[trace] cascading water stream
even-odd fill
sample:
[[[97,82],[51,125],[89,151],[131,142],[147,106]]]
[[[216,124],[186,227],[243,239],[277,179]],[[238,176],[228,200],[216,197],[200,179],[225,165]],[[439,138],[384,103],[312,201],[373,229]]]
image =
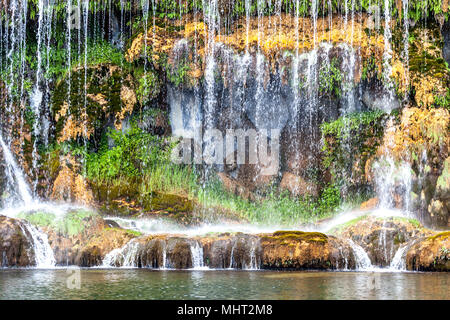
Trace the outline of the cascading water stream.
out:
[[[13,188],[17,185],[19,199],[10,199],[16,201],[18,200],[24,203],[25,206],[30,206],[33,202],[33,198],[31,192],[22,172],[15,160],[14,157],[9,148],[4,141],[2,136],[0,132],[0,145],[2,149],[6,165],[6,173],[7,179],[9,183],[10,188]]]
[[[373,266],[369,257],[362,247],[353,242],[351,239],[347,239],[347,240],[351,247],[355,256],[356,268],[359,271],[365,271],[369,270],[374,267]]]
[[[105,268],[113,267],[134,268],[138,267],[137,260],[137,254],[139,247],[139,243],[132,239],[126,244],[122,248],[115,249],[108,253],[103,260],[102,267],[107,267]]]
[[[394,270],[398,270],[402,271],[406,270],[405,253],[406,255],[407,250],[409,247],[408,245],[404,245],[400,247],[399,248],[395,254],[390,264],[389,269]]]
[[[191,244],[190,248],[192,260],[192,269],[197,269],[197,270],[205,268],[204,264],[203,253],[203,248],[199,242],[194,240]]]
[[[53,251],[49,244],[47,235],[27,221],[22,221],[24,222],[20,226],[26,229],[22,231],[27,235],[28,233],[31,235],[31,239],[30,239],[33,244],[33,248],[35,260],[36,268],[52,268],[55,266],[56,262]]]
[[[17,185],[19,199],[12,198],[12,203],[7,204],[7,207],[12,205],[17,206],[17,201],[22,201],[25,208],[29,208],[35,205],[31,192],[21,170],[17,164],[11,152],[5,143],[1,134],[0,135],[0,146],[1,146],[6,164],[6,175],[12,188]],[[52,268],[56,263],[53,252],[49,244],[47,235],[26,221],[23,221],[21,225],[29,232],[23,234],[30,234],[34,252],[36,267],[39,268]]]

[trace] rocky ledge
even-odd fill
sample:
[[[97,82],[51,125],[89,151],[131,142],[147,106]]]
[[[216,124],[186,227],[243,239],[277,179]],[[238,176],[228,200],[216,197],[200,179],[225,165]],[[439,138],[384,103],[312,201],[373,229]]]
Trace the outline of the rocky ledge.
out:
[[[86,267],[98,266],[187,269],[195,267],[249,269],[306,270],[353,270],[357,268],[360,257],[355,247],[361,247],[365,251],[374,266],[383,267],[391,265],[396,253],[400,252],[402,261],[408,270],[432,271],[450,271],[450,235],[448,231],[438,233],[425,228],[415,221],[402,218],[384,218],[364,217],[333,230],[333,235],[328,235],[318,232],[284,231],[260,234],[220,233],[192,236],[171,234],[143,235],[138,232],[124,229],[112,222],[95,215],[86,215],[82,220],[83,228],[75,233],[49,225],[41,228],[48,236],[49,243],[55,255],[56,264],[60,266],[75,265]],[[32,239],[23,226],[28,222],[24,220],[0,217],[0,261],[3,267],[10,266],[31,266],[35,265]]]

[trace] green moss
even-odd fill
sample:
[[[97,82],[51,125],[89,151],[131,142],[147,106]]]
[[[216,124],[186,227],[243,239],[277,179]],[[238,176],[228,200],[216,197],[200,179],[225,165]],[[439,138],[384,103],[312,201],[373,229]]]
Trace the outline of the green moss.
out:
[[[19,217],[28,221],[34,225],[41,227],[49,228],[58,233],[69,236],[73,236],[82,233],[90,224],[96,216],[98,216],[95,212],[82,209],[67,212],[62,216],[55,215],[54,213],[42,212],[20,213]]]
[[[149,197],[148,201],[146,203],[144,208],[147,210],[154,210],[158,211],[161,210],[166,211],[169,213],[192,212],[194,207],[193,201],[181,196],[173,194],[168,194],[156,192],[153,192]]]
[[[158,97],[160,90],[161,84],[157,74],[151,70],[136,77],[138,79],[138,87],[136,91],[137,97],[141,105],[146,105],[152,100]]]
[[[326,96],[339,98],[341,95],[341,88],[343,76],[339,67],[339,63],[337,58],[333,58],[329,63],[323,63],[319,71],[319,93]]]
[[[368,215],[363,215],[359,217],[358,217],[347,222],[337,226],[333,228],[328,232],[331,234],[336,234],[340,233],[345,230],[363,220],[368,218]]]
[[[433,241],[437,239],[444,240],[449,238],[450,236],[450,231],[446,231],[439,233],[435,235],[428,237],[428,240],[432,240]]]
[[[352,177],[352,180],[362,184],[366,183],[364,174],[366,162],[375,154],[378,147],[381,143],[384,132],[384,124],[388,115],[380,111],[370,111],[368,112],[359,112],[343,116],[334,121],[323,123],[320,128],[321,129],[323,145],[322,150],[324,154],[322,165],[325,169],[329,169],[333,177],[334,184],[340,187],[347,189],[351,187],[348,182],[348,177]],[[357,162],[357,166],[351,165]]]
[[[270,236],[266,236],[261,239],[266,240],[270,240],[283,241],[287,240],[302,241],[313,242],[328,243],[328,236],[322,233],[318,232],[314,232],[292,231],[276,231]]]
[[[54,90],[52,98],[52,105],[53,117],[56,121],[55,125],[56,133],[55,138],[59,139],[63,134],[67,119],[70,114],[76,127],[86,119],[87,121],[87,127],[94,129],[93,135],[89,136],[97,144],[105,130],[105,124],[109,122],[114,122],[116,114],[122,110],[123,104],[121,100],[121,91],[123,87],[134,88],[133,80],[128,77],[126,72],[117,65],[107,63],[103,63],[88,67],[85,74],[85,68],[81,67],[73,69],[70,78],[65,78],[58,82]],[[90,97],[96,97],[100,94],[105,102],[103,106],[99,100],[95,100]],[[61,109],[68,103],[68,110],[65,111]],[[87,96],[84,95],[85,90],[85,75],[87,84],[86,92]]]

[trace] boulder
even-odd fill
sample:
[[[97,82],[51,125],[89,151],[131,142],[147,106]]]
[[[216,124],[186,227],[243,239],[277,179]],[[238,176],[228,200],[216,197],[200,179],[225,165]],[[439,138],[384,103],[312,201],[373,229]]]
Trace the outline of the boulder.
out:
[[[223,186],[227,191],[231,193],[242,197],[245,199],[253,199],[253,195],[250,189],[248,188],[240,182],[235,179],[232,178],[226,174],[220,171],[217,175],[221,181]]]
[[[0,216],[0,267],[24,267],[34,265],[34,253],[32,249],[32,245],[31,236],[24,226],[22,221],[18,219],[15,219],[4,216]]]
[[[281,190],[287,190],[294,196],[300,196],[311,195],[317,198],[318,194],[318,188],[316,184],[307,181],[302,177],[289,172],[284,172],[280,185]]]
[[[426,235],[433,234],[430,230],[423,228],[417,221],[404,218],[388,218],[384,219],[372,217],[368,217],[359,220],[336,233],[343,237],[349,238],[364,249],[367,253],[373,265],[383,267],[389,266],[393,258],[399,247],[405,245],[411,241]]]
[[[272,234],[262,235],[261,239],[262,257],[262,268],[267,269],[317,269],[322,270],[343,268],[350,269],[354,269],[356,265],[355,258],[353,251],[347,242],[333,236],[328,236],[322,233],[316,232],[288,231],[279,231]]]
[[[419,240],[413,245],[411,246],[406,255],[406,266],[408,270],[421,271],[450,271],[450,230],[445,232],[438,233],[432,236],[424,237]]]

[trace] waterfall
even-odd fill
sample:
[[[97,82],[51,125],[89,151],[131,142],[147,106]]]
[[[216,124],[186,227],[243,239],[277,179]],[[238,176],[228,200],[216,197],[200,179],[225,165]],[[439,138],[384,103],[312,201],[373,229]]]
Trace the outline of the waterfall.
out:
[[[2,136],[0,131],[0,146],[2,147],[4,158],[6,163],[6,167],[5,171],[8,183],[10,188],[14,188],[16,184],[18,189],[20,200],[27,206],[31,205],[33,201],[33,198],[27,182],[26,182],[22,171],[17,164],[12,153],[8,147],[5,143]],[[15,199],[11,199],[12,201],[17,200]]]
[[[260,269],[258,261],[256,254],[256,252],[258,244],[258,240],[253,238],[251,241],[251,245],[249,254],[250,258],[250,264],[244,266],[244,269],[249,270],[258,270]]]
[[[214,55],[215,55],[215,36],[216,28],[220,29],[220,21],[216,21],[220,19],[220,17],[218,10],[218,0],[209,0],[208,7],[204,6],[206,12],[204,19],[207,23],[208,29],[207,50],[205,74],[206,93],[204,113],[205,115],[204,119],[205,123],[205,130],[211,130],[215,128],[215,113],[217,102],[215,94],[215,75],[216,63]],[[211,141],[212,137],[208,138],[205,138],[205,150],[204,154],[206,155],[205,162],[212,164],[214,156],[212,150],[214,147]]]
[[[163,269],[163,270],[167,269],[167,244],[168,243],[164,242],[163,251],[162,263],[162,267],[159,269]]]
[[[392,110],[391,103],[394,99],[395,94],[393,84],[391,78],[392,68],[391,61],[392,57],[391,38],[392,36],[390,28],[390,22],[391,22],[389,5],[390,7],[390,0],[385,0],[384,3],[385,26],[384,27],[384,41],[383,64],[383,70],[384,86],[387,91],[388,95],[388,100],[384,107],[384,111],[389,112]]]
[[[403,53],[406,66],[405,71],[406,86],[409,86],[409,20],[408,16],[409,6],[409,0],[404,0],[402,1],[403,7],[403,18],[404,26],[403,41],[404,49]],[[405,99],[408,99],[408,95],[405,95]]]
[[[235,240],[232,247],[230,255],[230,262],[228,270],[229,269],[233,269],[234,259],[234,252],[237,241],[238,240]]]
[[[363,248],[355,243],[350,239],[347,239],[347,240],[351,247],[355,256],[356,264],[356,270],[361,271],[366,271],[372,268],[373,267],[370,259],[368,255]]]
[[[134,268],[138,267],[137,255],[139,248],[139,243],[132,239],[126,244],[122,248],[115,249],[108,253],[103,260],[102,267],[117,267],[119,266],[125,268]]]
[[[398,270],[406,270],[406,263],[405,258],[406,250],[409,246],[408,245],[404,245],[404,246],[399,247],[392,260],[390,264],[389,269]]]
[[[410,164],[405,162],[396,163],[394,159],[390,156],[384,156],[374,164],[376,192],[379,197],[379,207],[385,209],[395,208],[398,203],[396,203],[395,195],[400,191],[402,198],[402,208],[405,213],[408,214],[411,200],[410,201],[410,196],[412,185],[412,176]]]
[[[24,234],[26,235],[30,234],[33,247],[35,259],[36,267],[39,268],[51,268],[55,266],[56,262],[53,252],[49,244],[47,235],[31,224],[24,220],[20,226]],[[21,227],[23,226],[26,230]]]
[[[375,188],[379,201],[379,207],[383,209],[390,209],[401,206],[405,215],[409,215],[411,201],[412,179],[412,172],[411,165],[406,161],[396,161],[390,151],[395,148],[395,143],[393,139],[395,131],[394,119],[392,117],[386,126],[385,132],[385,136],[388,139],[385,144],[385,154],[377,161],[373,165],[375,181]],[[401,198],[402,203],[398,203]]]
[[[194,241],[193,243],[192,241],[190,248],[192,260],[192,268],[195,269],[201,269],[205,267],[204,265],[203,254],[203,248],[199,242],[198,241]]]

